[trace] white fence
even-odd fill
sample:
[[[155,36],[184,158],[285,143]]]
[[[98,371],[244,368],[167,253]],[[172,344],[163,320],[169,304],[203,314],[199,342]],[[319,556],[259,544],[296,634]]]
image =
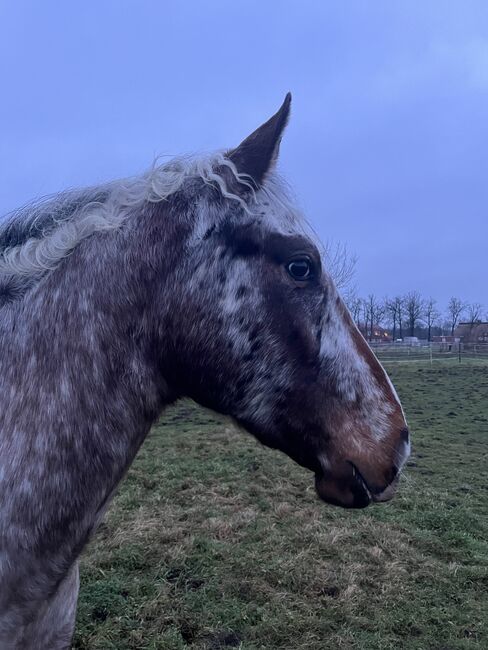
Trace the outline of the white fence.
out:
[[[473,362],[488,363],[488,343],[470,344],[443,344],[433,343],[413,346],[384,344],[380,343],[370,343],[371,346],[377,357],[383,362],[424,362],[432,364],[439,362],[452,362],[456,363]]]

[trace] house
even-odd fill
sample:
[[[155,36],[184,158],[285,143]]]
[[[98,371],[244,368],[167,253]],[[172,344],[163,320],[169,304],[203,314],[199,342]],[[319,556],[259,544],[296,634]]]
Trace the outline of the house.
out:
[[[417,347],[421,344],[418,337],[416,336],[404,336],[403,340],[403,344],[406,346]]]
[[[383,342],[387,343],[392,341],[392,337],[388,330],[378,325],[374,326],[372,332],[369,327],[365,328],[362,324],[359,328],[364,337],[369,341],[378,343]]]
[[[450,351],[459,349],[460,344],[461,340],[459,336],[453,335],[440,335],[432,337],[432,343],[438,351]]]
[[[473,344],[480,343],[488,343],[488,321],[479,321],[474,323],[466,322],[461,322],[456,329],[454,334],[462,340],[463,344],[469,343]]]
[[[460,342],[460,337],[458,336],[446,335],[439,335],[437,336],[433,336],[432,338],[432,342],[435,343],[439,343],[456,344]]]

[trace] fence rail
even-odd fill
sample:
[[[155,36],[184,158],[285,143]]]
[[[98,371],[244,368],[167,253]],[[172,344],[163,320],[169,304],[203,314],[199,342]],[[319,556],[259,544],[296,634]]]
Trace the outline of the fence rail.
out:
[[[432,364],[439,362],[454,362],[461,363],[464,361],[476,361],[488,363],[488,343],[470,344],[439,344],[435,343],[431,344],[412,346],[402,345],[380,344],[371,343],[370,345],[378,358],[383,362],[426,362]]]

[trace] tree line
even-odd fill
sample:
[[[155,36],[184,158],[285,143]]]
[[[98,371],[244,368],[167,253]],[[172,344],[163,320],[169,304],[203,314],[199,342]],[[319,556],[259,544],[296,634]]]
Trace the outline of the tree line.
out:
[[[460,322],[467,322],[473,325],[484,320],[488,320],[488,311],[479,303],[468,303],[457,297],[451,297],[445,310],[440,309],[436,300],[432,298],[423,298],[418,291],[411,291],[404,295],[399,295],[392,298],[387,297],[382,299],[370,293],[365,299],[352,295],[346,296],[346,302],[353,318],[368,339],[374,338],[374,330],[379,327],[390,330],[393,340],[407,336],[417,336],[431,340],[434,335],[454,334],[455,329]]]

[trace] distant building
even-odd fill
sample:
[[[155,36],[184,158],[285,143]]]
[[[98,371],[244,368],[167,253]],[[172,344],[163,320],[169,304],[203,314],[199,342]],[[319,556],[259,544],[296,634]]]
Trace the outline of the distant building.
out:
[[[378,343],[381,342],[391,342],[392,338],[390,332],[384,328],[380,326],[374,326],[372,333],[368,325],[367,331],[362,324],[359,329],[365,338],[370,341]]]
[[[436,336],[432,336],[432,342],[439,343],[459,343],[460,341],[460,337],[456,336],[448,335],[440,335]]]
[[[449,351],[458,349],[461,340],[459,336],[453,335],[441,335],[437,336],[432,336],[432,343],[441,351]]]
[[[479,321],[474,323],[464,322],[460,322],[454,333],[455,336],[462,340],[462,343],[469,343],[473,344],[480,343],[488,343],[488,322]]]
[[[420,346],[420,342],[417,336],[404,336],[403,339],[403,344],[407,346]]]

